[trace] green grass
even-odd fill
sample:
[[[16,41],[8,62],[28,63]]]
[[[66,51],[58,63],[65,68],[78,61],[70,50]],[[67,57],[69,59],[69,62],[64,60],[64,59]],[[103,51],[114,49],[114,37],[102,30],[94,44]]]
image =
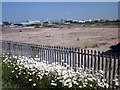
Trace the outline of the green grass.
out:
[[[99,45],[95,43],[93,44],[92,44],[89,46],[87,47],[92,48],[97,48],[98,46]]]
[[[0,89],[2,89],[2,56],[0,56]]]

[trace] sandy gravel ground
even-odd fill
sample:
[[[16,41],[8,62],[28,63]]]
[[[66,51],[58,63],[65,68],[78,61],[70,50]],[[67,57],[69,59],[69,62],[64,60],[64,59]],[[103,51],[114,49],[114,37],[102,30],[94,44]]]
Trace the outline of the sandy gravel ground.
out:
[[[69,28],[71,29],[65,28],[61,28],[63,29],[57,28],[34,28],[30,29],[24,28],[9,28],[7,29],[3,29],[2,32],[2,40],[16,41],[19,42],[33,43],[40,44],[50,45],[57,46],[74,47],[85,48],[101,50],[103,51],[108,50],[111,45],[116,45],[114,44],[118,43],[118,28]],[[19,31],[22,30],[22,32]]]

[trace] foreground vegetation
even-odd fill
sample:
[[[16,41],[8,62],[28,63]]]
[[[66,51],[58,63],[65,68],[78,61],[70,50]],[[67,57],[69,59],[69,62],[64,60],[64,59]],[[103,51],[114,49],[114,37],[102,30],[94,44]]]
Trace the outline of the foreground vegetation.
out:
[[[78,71],[75,72],[73,69],[68,69],[69,67],[69,65],[65,64],[67,66],[65,67],[58,64],[53,63],[51,64],[46,64],[46,62],[45,61],[41,62],[35,61],[39,59],[37,59],[35,60],[31,58],[23,57],[16,57],[16,56],[13,58],[7,56],[9,55],[3,55],[2,65],[3,71],[2,78],[3,76],[3,90],[6,90],[6,88],[19,88],[31,90],[40,90],[40,88],[45,89],[58,89],[62,90],[66,89],[79,90],[95,90],[98,88],[108,88],[108,84],[104,82],[106,81],[104,78],[104,72],[100,70],[101,71],[96,71],[96,73],[93,73],[93,71],[88,69],[84,71],[83,68],[79,68]]]
[[[1,90],[2,86],[2,56],[0,54],[0,90]]]

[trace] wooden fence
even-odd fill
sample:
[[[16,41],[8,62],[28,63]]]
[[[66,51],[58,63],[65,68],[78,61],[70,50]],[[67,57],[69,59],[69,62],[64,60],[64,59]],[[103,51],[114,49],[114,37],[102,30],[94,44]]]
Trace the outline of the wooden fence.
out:
[[[9,41],[3,41],[2,44],[2,49],[3,53],[10,53],[12,55],[21,56],[25,56],[35,58],[39,58],[40,61],[46,61],[46,63],[48,63],[57,62],[63,66],[67,66],[66,65],[70,68],[75,68],[73,69],[78,70],[76,69],[83,66],[85,70],[86,69],[93,69],[93,72],[97,70],[102,70],[106,73],[104,75],[107,81],[105,82],[109,83],[110,87],[110,88],[115,89],[115,84],[113,80],[118,78],[120,84],[120,53],[105,52],[89,50],[82,49],[76,48],[69,48],[56,46],[40,45],[31,44],[25,43],[21,43]]]

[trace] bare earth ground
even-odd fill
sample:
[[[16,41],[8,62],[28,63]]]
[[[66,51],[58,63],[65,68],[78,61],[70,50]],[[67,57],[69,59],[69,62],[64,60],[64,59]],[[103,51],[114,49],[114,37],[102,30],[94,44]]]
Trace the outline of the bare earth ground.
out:
[[[71,29],[65,28],[61,28],[63,29],[57,28],[33,28],[29,29],[25,28],[10,28],[3,30],[2,31],[2,40],[16,41],[19,42],[33,43],[38,44],[50,45],[57,46],[74,47],[86,48],[90,49],[101,50],[103,51],[108,50],[111,45],[114,45],[118,43],[118,28],[69,28]],[[22,32],[19,31],[22,30]]]

